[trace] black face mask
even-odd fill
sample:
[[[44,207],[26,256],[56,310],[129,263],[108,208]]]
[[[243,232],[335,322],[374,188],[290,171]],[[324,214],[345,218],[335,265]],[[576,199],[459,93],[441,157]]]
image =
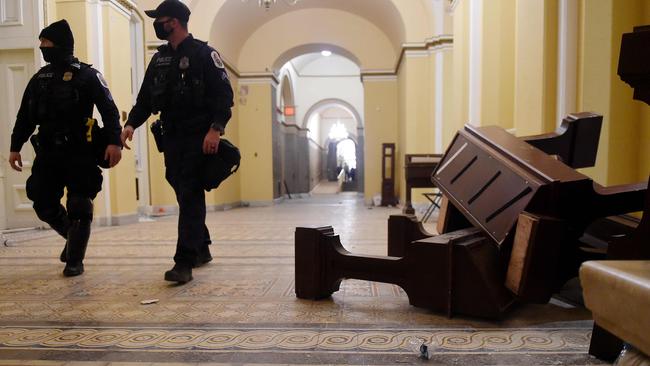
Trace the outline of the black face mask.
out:
[[[69,51],[62,48],[56,47],[40,47],[43,57],[46,62],[56,64],[64,61],[70,53]]]
[[[164,26],[168,22],[164,21],[166,22],[154,22],[154,27],[156,36],[161,40],[167,40],[173,31],[173,29],[171,30],[165,30]]]

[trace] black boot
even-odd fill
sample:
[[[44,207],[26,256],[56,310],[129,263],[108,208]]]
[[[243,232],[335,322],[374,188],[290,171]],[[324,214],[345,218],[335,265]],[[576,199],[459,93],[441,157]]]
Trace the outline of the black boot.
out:
[[[192,267],[188,265],[177,264],[170,270],[165,272],[164,278],[166,281],[177,282],[181,284],[187,283],[193,279],[192,274]]]
[[[204,245],[199,251],[199,253],[196,259],[193,263],[193,268],[197,268],[202,266],[212,261],[214,259],[211,255],[210,250],[208,245]]]
[[[90,234],[91,224],[91,220],[73,220],[68,233],[68,239],[66,245],[66,265],[63,272],[64,276],[68,277],[80,275],[84,272],[83,260],[84,258]]]

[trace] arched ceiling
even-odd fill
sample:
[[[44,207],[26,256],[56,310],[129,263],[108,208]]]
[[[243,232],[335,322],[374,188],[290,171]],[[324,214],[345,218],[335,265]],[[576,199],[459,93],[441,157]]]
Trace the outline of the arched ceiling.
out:
[[[395,48],[399,48],[405,37],[405,28],[398,10],[391,0],[301,0],[295,5],[291,6],[280,0],[269,9],[265,10],[259,7],[257,0],[248,0],[244,2],[240,0],[225,0],[214,18],[214,24],[211,34],[220,44],[223,42],[242,46],[246,41],[259,27],[272,20],[290,12],[308,9],[338,9],[359,16],[376,25],[379,29],[383,30]],[[295,31],[305,31],[300,28]]]
[[[235,62],[241,72],[255,72],[276,70],[284,64],[277,61],[281,58],[291,59],[305,53],[302,47],[317,44],[337,46],[341,51],[334,49],[332,51],[356,61],[363,70],[384,70],[393,68],[399,55],[399,50],[394,47],[384,31],[363,17],[344,11],[336,9],[318,9],[310,8],[288,12],[261,25],[246,41],[243,45],[235,45],[241,50]],[[232,47],[222,48],[224,51]],[[307,51],[314,52],[316,48]]]
[[[191,8],[190,30],[197,38],[209,41],[229,63],[242,72],[262,72],[277,69],[276,61],[290,49],[313,44],[327,44],[340,47],[344,52],[338,53],[356,62],[355,55],[366,52],[364,61],[359,55],[357,64],[365,70],[375,70],[389,64],[393,67],[404,43],[422,42],[433,35],[433,4],[444,0],[299,0],[295,6],[289,6],[280,0],[267,11],[258,6],[257,0],[182,0]],[[268,53],[262,61],[240,68],[240,59],[244,59],[242,49],[249,43],[253,49],[262,41],[273,47],[278,38],[308,32],[312,37],[306,42],[304,37],[296,37],[293,43],[286,42],[278,48],[277,54],[273,57]],[[351,38],[348,43],[340,41],[342,31],[334,37],[328,37],[329,30],[336,30],[342,26],[346,29],[346,35]],[[155,8],[161,0],[138,0],[138,7],[145,9]],[[307,14],[312,18],[296,24],[297,13]],[[147,40],[155,40],[151,27],[146,27]],[[313,30],[309,23],[314,23],[314,14],[318,14],[316,23],[321,27],[317,30]],[[342,20],[330,18],[343,14],[347,24]],[[363,28],[363,36],[350,33]],[[374,62],[375,59],[392,60],[381,63]],[[290,51],[288,60],[298,55]],[[263,37],[258,34],[261,30],[268,33]],[[282,20],[281,24],[266,26],[270,23],[278,23]],[[244,57],[250,57],[250,49]],[[249,42],[252,37],[256,38],[255,42]],[[393,48],[390,52],[386,51],[386,47]],[[366,50],[358,50],[360,45]]]

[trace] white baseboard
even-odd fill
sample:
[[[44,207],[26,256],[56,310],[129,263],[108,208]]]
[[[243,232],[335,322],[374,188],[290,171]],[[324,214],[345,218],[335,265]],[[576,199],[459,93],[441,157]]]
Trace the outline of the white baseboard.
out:
[[[110,226],[117,226],[126,225],[130,224],[137,223],[139,215],[136,213],[131,213],[133,214],[128,214],[112,216],[110,218]],[[108,226],[109,221],[107,217],[99,217],[94,220],[99,226]]]

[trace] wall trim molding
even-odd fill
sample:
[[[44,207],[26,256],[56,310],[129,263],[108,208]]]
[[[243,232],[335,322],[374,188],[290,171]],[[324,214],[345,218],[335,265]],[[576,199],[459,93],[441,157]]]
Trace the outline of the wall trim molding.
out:
[[[361,76],[362,82],[382,82],[393,81],[397,81],[397,75],[392,73],[388,74],[369,74],[363,75]]]
[[[395,66],[392,70],[382,70],[381,72],[377,72],[366,70],[361,70],[361,77],[362,81],[366,80],[377,81],[387,81],[389,80],[376,79],[372,79],[373,76],[397,76],[399,70],[403,64],[404,58],[411,57],[425,57],[439,51],[453,48],[453,35],[447,34],[443,34],[429,38],[422,43],[403,43],[400,55]],[[369,80],[368,77],[372,77]]]
[[[139,217],[137,213],[130,214],[116,215],[111,215],[111,217],[98,217],[96,220],[99,226],[119,226],[131,224],[138,223]]]
[[[220,212],[227,211],[232,209],[241,207],[243,202],[239,201],[234,202],[215,205],[207,205],[206,208],[206,212]]]
[[[397,74],[402,64],[405,57],[424,57],[432,54],[436,52],[452,49],[453,45],[453,35],[449,34],[443,34],[426,39],[423,43],[403,43],[400,54],[395,66],[391,69],[362,69],[359,76],[362,81],[366,80],[371,81],[389,81],[396,80]],[[269,79],[276,85],[281,84],[275,72],[241,72],[229,61],[222,56],[227,70],[241,80],[253,79],[255,83],[260,83],[264,79]],[[147,42],[147,48],[149,52],[165,42]],[[386,78],[391,76],[395,79]]]

